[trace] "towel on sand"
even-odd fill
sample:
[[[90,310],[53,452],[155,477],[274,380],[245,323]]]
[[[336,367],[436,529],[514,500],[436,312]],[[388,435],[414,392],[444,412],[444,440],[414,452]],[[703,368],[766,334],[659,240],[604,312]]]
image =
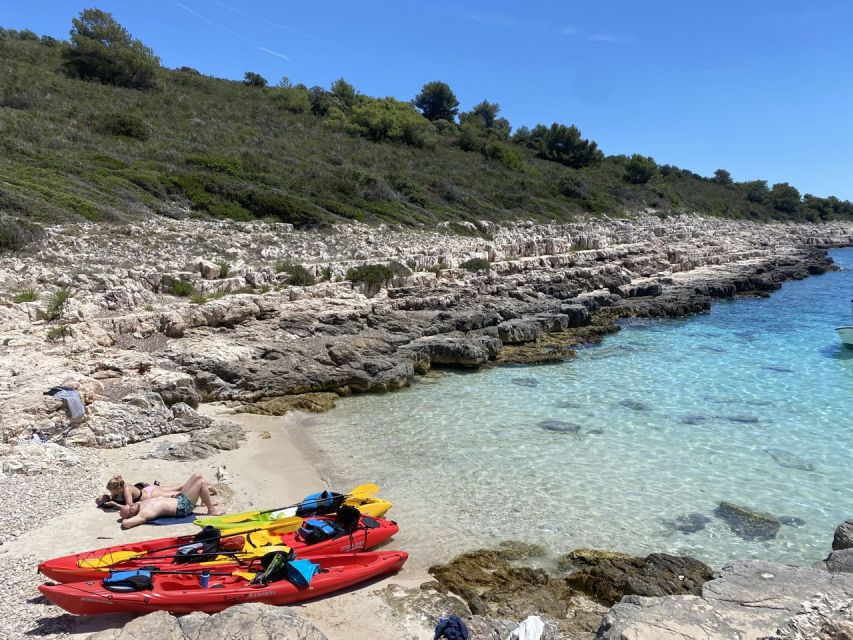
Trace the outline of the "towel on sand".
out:
[[[172,517],[162,517],[144,522],[148,525],[161,526],[183,524],[192,522],[196,519],[195,515],[191,514],[182,518]]]

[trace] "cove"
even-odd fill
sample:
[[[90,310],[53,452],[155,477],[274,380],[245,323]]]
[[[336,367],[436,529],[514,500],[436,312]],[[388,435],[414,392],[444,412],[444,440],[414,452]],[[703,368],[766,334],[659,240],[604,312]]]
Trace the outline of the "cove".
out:
[[[409,388],[395,393],[347,398],[329,413],[304,419],[300,425],[324,475],[338,488],[375,480],[395,505],[390,515],[402,523],[406,543],[438,560],[468,549],[508,538],[538,543],[558,554],[582,546],[643,554],[656,551],[692,555],[716,567],[731,558],[755,558],[794,563],[814,562],[826,554],[835,525],[853,514],[849,477],[853,439],[853,351],[841,347],[833,328],[850,322],[850,299],[853,294],[853,248],[829,252],[842,270],[786,284],[768,298],[746,298],[716,303],[708,314],[673,320],[632,320],[598,346],[582,348],[575,359],[554,366],[498,367],[475,372],[439,371],[420,378]],[[720,503],[732,503],[770,514],[780,522],[775,535],[750,537],[720,517]]]

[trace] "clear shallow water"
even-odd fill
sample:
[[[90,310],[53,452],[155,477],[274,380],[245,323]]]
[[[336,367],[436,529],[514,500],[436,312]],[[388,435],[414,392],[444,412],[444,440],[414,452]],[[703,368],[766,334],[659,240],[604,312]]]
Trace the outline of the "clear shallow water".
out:
[[[735,557],[753,557],[792,563],[812,562],[827,555],[835,525],[853,515],[853,492],[850,485],[853,436],[853,351],[841,347],[833,328],[852,323],[850,301],[853,292],[853,248],[831,252],[845,270],[786,284],[769,298],[716,303],[710,314],[683,320],[633,321],[598,347],[585,348],[569,363],[536,367],[502,367],[475,373],[440,372],[419,380],[410,389],[381,396],[358,396],[341,402],[336,410],[304,422],[305,435],[320,452],[322,469],[338,488],[375,479],[395,505],[392,514],[405,528],[401,542],[429,552],[433,561],[482,544],[510,538],[542,543],[557,553],[584,546],[644,553],[659,551],[690,554],[716,565]],[[774,541],[744,541],[712,513],[722,499],[774,514],[803,519],[802,526],[783,526]],[[689,513],[703,513],[711,519],[703,530],[689,534],[674,530],[663,521]],[[568,432],[548,431],[538,423],[557,419]]]

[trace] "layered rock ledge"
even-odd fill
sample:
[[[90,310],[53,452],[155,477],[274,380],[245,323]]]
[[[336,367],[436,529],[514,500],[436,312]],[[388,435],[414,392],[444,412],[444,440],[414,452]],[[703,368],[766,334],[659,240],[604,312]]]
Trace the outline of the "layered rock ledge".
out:
[[[619,317],[679,315],[707,310],[713,298],[769,292],[786,279],[806,277],[832,268],[826,248],[853,245],[853,224],[759,224],[684,216],[665,219],[641,216],[624,220],[601,219],[567,225],[472,225],[471,237],[351,225],[318,232],[294,231],[290,226],[155,220],[124,227],[77,225],[50,229],[41,245],[25,253],[0,257],[0,406],[3,442],[11,444],[35,430],[56,442],[109,448],[169,433],[202,431],[211,425],[193,412],[199,402],[226,401],[258,413],[280,413],[293,408],[321,410],[334,404],[334,396],[398,389],[434,366],[480,367],[502,362],[545,362],[573,356],[572,347],[614,330]],[[55,384],[79,388],[88,406],[88,419],[68,429],[60,403],[41,392]],[[390,266],[395,275],[370,283],[346,281],[349,268],[376,264]],[[312,286],[295,286],[286,265],[301,264],[319,281]],[[459,267],[474,257],[490,262],[488,270],[472,271]]]

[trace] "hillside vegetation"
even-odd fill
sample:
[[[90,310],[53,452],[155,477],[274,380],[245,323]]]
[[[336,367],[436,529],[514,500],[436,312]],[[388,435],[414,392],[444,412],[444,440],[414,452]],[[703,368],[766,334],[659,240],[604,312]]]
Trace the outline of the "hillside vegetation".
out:
[[[513,130],[496,103],[485,101],[462,113],[450,88],[438,81],[428,83],[412,103],[364,96],[342,79],[328,89],[292,84],[285,79],[273,88],[259,75],[248,71],[243,83],[207,77],[190,68],[165,70],[151,51],[103,12],[87,9],[74,22],[70,42],[0,28],[0,219],[0,249],[12,247],[38,234],[32,223],[78,220],[109,221],[147,214],[243,219],[267,218],[310,227],[343,220],[433,225],[444,220],[461,233],[470,228],[458,222],[526,218],[567,220],[583,212],[617,214],[648,207],[663,213],[689,211],[736,218],[819,220],[853,217],[851,202],[804,196],[788,184],[768,186],[763,180],[736,184],[725,169],[708,178],[640,156],[606,156],[575,127],[558,124]]]

